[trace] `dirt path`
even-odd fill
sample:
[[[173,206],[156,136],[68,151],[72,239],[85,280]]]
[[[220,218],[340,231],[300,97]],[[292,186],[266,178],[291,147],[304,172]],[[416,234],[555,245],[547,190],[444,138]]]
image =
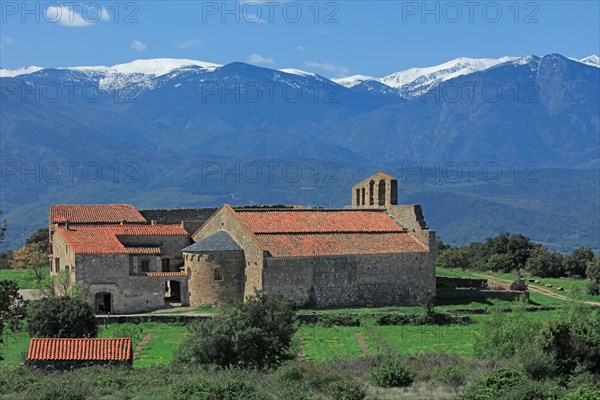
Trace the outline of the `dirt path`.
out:
[[[152,333],[148,333],[143,336],[143,337],[141,341],[139,342],[134,350],[133,354],[133,358],[135,359],[143,349],[145,345],[149,342],[152,336]]]
[[[356,332],[355,337],[360,347],[366,356],[371,356],[372,354],[366,343],[362,334],[363,333],[357,333]]]
[[[548,289],[541,287],[530,285],[528,285],[528,289],[530,292],[534,292],[538,293],[561,300],[566,301],[572,301],[574,300],[564,295],[558,294]],[[495,282],[501,284],[506,284],[510,285],[513,281],[487,275],[479,274],[473,274],[473,275],[486,278],[491,282]],[[587,304],[600,306],[600,302],[590,301],[583,301],[583,303]]]

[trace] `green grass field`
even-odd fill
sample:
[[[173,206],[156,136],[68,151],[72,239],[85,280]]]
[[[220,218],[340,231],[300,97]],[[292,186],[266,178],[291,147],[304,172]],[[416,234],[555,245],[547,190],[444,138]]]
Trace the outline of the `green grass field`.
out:
[[[0,280],[13,280],[17,282],[20,289],[32,289],[36,287],[36,281],[35,272],[32,270],[24,270],[4,269],[0,269]],[[42,273],[42,279],[49,275],[49,269],[44,269]]]

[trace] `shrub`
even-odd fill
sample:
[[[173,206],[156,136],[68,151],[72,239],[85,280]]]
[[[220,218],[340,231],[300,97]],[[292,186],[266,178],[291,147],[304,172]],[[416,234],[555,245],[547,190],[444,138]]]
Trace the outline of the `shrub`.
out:
[[[589,283],[587,287],[587,292],[589,295],[596,296],[600,295],[600,285],[597,281],[593,281]]]
[[[403,387],[410,386],[414,380],[414,372],[402,363],[402,361],[397,358],[387,358],[382,360],[379,364],[371,373],[370,380],[372,384],[382,387]]]
[[[244,380],[225,379],[224,381],[212,381],[193,379],[187,380],[175,383],[172,387],[172,392],[174,399],[179,400],[197,399],[208,400],[236,400],[240,399],[249,400],[257,400],[261,398],[254,385]]]
[[[600,389],[596,388],[591,385],[583,385],[569,392],[560,399],[563,400],[596,400],[600,399]]]
[[[359,316],[353,314],[345,313],[334,313],[332,314],[319,314],[317,320],[319,324],[325,327],[340,326],[352,326],[356,327],[361,325],[361,321]]]
[[[526,284],[524,279],[523,278],[519,278],[513,282],[510,286],[510,290],[519,291],[526,291],[527,289],[527,284]]]
[[[240,306],[228,311],[225,315],[190,325],[192,333],[182,345],[174,358],[175,362],[194,364],[216,364],[220,366],[238,366],[263,369],[277,366],[283,361],[292,357],[289,351],[296,328],[295,323],[295,315],[291,303],[285,300],[267,296],[262,296],[258,293]]]
[[[543,380],[541,379],[552,377],[556,375],[556,369],[553,357],[549,354],[545,353],[535,346],[531,345],[523,348],[517,353],[516,358],[517,365],[522,368],[529,377],[536,380]]]
[[[51,297],[41,300],[31,301],[27,308],[27,328],[30,336],[35,337],[70,338],[85,337],[95,337],[98,332],[98,327],[93,310],[89,304],[84,300],[79,298],[61,297]]]
[[[535,335],[539,330],[540,324],[528,317],[525,311],[526,304],[523,302],[517,302],[512,312],[508,313],[503,312],[501,307],[497,306],[491,307],[491,317],[484,320],[482,332],[476,336],[474,345],[476,354],[482,358],[510,358],[523,348],[527,346],[531,346]]]
[[[466,382],[468,372],[466,368],[462,366],[452,365],[445,365],[434,368],[431,375],[434,380],[456,387],[463,386]]]
[[[502,368],[487,374],[467,387],[463,395],[458,398],[461,400],[480,400],[499,399],[527,380],[526,376],[523,372],[509,368]]]
[[[329,392],[332,400],[361,400],[365,398],[366,392],[362,385],[353,380],[349,379],[342,380],[338,380],[334,382],[330,385]]]

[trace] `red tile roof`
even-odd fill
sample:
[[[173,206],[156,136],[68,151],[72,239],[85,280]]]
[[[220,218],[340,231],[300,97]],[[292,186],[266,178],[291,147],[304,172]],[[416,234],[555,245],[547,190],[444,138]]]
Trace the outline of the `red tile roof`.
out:
[[[132,359],[132,342],[131,338],[53,338],[32,338],[30,344],[27,357],[28,361],[127,361]]]
[[[67,227],[63,226],[58,227],[58,231],[76,254],[130,254],[127,248],[119,241],[119,237],[128,236],[188,236],[187,232],[180,225],[176,224],[174,225],[116,225],[94,226],[70,226],[67,230]]]
[[[273,257],[297,257],[378,254],[417,252],[428,252],[429,250],[415,238],[406,232],[401,233],[394,232],[390,233],[337,233],[315,234],[257,234],[258,239]]]
[[[416,252],[428,252],[429,249],[403,228],[384,210],[278,210],[274,211],[255,209],[256,210],[235,210],[238,219],[248,227],[262,247],[274,257],[336,256],[341,255],[377,254]]]
[[[240,219],[255,233],[297,233],[302,232],[306,233],[323,232],[401,232],[405,230],[392,220],[387,213],[382,210],[296,210],[274,211],[250,210],[238,210],[237,213]]]
[[[142,223],[147,222],[141,214],[133,206],[125,204],[94,204],[90,205],[52,205],[50,208],[50,219],[51,223],[64,223],[68,222],[75,223],[100,223],[111,224],[125,222]]]

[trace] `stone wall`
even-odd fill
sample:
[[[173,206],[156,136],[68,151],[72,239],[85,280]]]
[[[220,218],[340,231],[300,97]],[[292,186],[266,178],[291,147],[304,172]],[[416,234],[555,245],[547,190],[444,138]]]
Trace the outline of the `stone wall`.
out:
[[[265,258],[264,280],[265,294],[280,295],[293,300],[296,305],[325,308],[332,307],[375,307],[395,305],[415,305],[419,294],[428,289],[435,294],[435,266],[434,259],[430,253],[403,253],[396,254],[361,255],[329,257],[275,258]]]
[[[488,280],[484,278],[482,279],[473,278],[443,277],[436,277],[436,286],[439,288],[465,288],[488,289]]]
[[[434,231],[430,231],[425,221],[420,205],[397,205],[387,207],[388,212],[402,227],[406,228],[408,232],[416,238],[433,252],[437,252],[437,245]]]
[[[190,253],[184,253],[186,268],[189,277],[190,299],[190,304],[194,307],[206,305],[229,305],[239,303],[244,299],[244,251],[224,251],[222,252],[206,252],[194,254]],[[220,272],[219,276],[216,276],[215,270]]]
[[[527,299],[529,299],[529,292],[525,291],[499,290],[488,290],[466,289],[444,288],[437,288],[436,297],[446,299],[460,299],[471,298],[480,299],[491,298],[510,301],[513,301],[523,296]]]
[[[66,269],[67,265],[71,274],[72,280],[75,280],[76,259],[75,254],[70,246],[66,242],[62,236],[57,230],[53,230],[51,239],[52,249],[51,249],[53,256],[51,260],[52,265],[50,270],[51,274],[55,274]],[[56,270],[57,259],[59,261],[60,267],[60,271]]]

